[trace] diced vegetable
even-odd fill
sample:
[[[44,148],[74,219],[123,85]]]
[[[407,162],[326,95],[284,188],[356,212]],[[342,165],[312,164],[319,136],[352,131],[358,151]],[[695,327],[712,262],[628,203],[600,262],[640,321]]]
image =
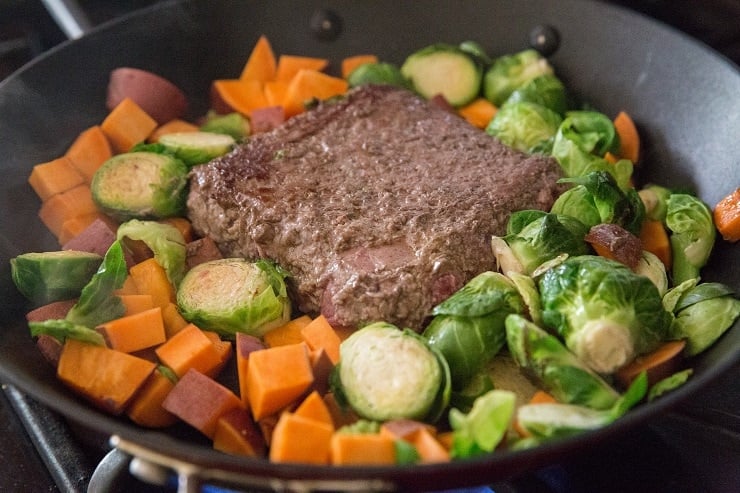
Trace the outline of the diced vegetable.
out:
[[[85,178],[74,166],[71,160],[64,156],[45,163],[38,164],[34,166],[28,179],[29,183],[36,193],[40,200],[44,201],[53,195],[63,192],[82,184],[85,183]]]
[[[134,218],[160,218],[181,215],[184,211],[187,188],[187,166],[181,161],[169,155],[141,151],[121,154],[111,158],[100,167],[93,178],[91,186],[93,200],[103,211],[115,218],[123,221]]]
[[[319,72],[325,69],[329,63],[328,59],[322,58],[282,54],[278,58],[275,79],[281,81],[290,81],[302,70],[307,70]]]
[[[156,307],[133,314],[115,319],[99,325],[97,329],[105,338],[108,347],[123,352],[130,353],[161,344],[165,342],[165,333],[161,307]]]
[[[377,63],[379,60],[377,56],[373,54],[361,54],[359,55],[355,55],[344,58],[341,63],[341,73],[343,78],[347,79],[350,74],[357,68],[362,65],[369,63]]]
[[[681,363],[683,359],[683,352],[686,346],[686,340],[680,340],[668,341],[664,343],[655,350],[649,353],[639,356],[629,364],[619,369],[615,374],[615,379],[623,388],[627,388],[640,373],[646,372],[649,386],[653,385],[664,378],[666,378],[679,369]]]
[[[713,210],[713,218],[716,226],[719,232],[725,240],[732,242],[736,242],[740,240],[740,186],[721,200],[720,200]]]
[[[262,338],[265,343],[268,347],[273,347],[282,345],[299,343],[303,341],[302,329],[311,322],[311,318],[307,315],[302,315],[291,320],[280,326],[265,332]]]
[[[266,443],[258,427],[255,423],[247,410],[240,408],[235,408],[221,415],[217,422],[216,429],[214,433],[213,442],[214,449],[222,451],[226,453],[251,457],[264,457],[266,454]]]
[[[340,356],[340,345],[342,341],[323,315],[319,315],[304,327],[300,331],[302,338],[311,350],[316,350],[323,349],[329,358],[334,364],[338,363]]]
[[[150,258],[132,266],[129,270],[129,276],[133,283],[138,294],[148,294],[152,296],[153,304],[164,308],[171,303],[175,301],[175,289],[169,279],[165,270],[155,258]]]
[[[107,137],[99,125],[95,125],[83,131],[77,136],[66,152],[65,155],[72,163],[75,168],[84,176],[87,183],[91,182],[95,172],[103,163],[113,155],[113,151]]]
[[[143,69],[128,67],[120,67],[111,71],[107,91],[106,104],[109,110],[113,110],[125,99],[130,99],[155,120],[159,124],[163,124],[173,119],[183,117],[188,107],[188,101],[183,91],[170,81],[159,75]]]
[[[619,135],[620,145],[618,155],[622,158],[628,159],[634,163],[638,162],[640,155],[640,137],[635,124],[629,114],[624,111],[620,111],[614,119],[613,122],[618,135]]]
[[[396,456],[395,439],[376,433],[335,433],[331,439],[331,464],[336,465],[392,465],[397,463]]]
[[[639,238],[617,224],[608,223],[606,224],[599,224],[591,227],[584,240],[591,245],[598,255],[607,258],[621,262],[634,270],[637,266],[642,257],[643,247]]]
[[[92,198],[90,187],[86,184],[82,184],[62,192],[54,195],[50,197],[42,203],[39,213],[39,217],[47,228],[59,239],[61,244],[67,240],[62,238],[63,227],[68,220],[84,216],[90,217],[99,212]]]
[[[670,270],[672,266],[672,256],[669,235],[662,221],[659,220],[645,219],[642,224],[639,236],[642,243],[643,248],[648,251],[657,256],[664,265],[666,269]]]
[[[236,142],[232,136],[224,133],[218,133],[202,131],[195,132],[184,132],[170,133],[163,135],[159,138],[159,142],[170,152],[185,163],[186,165],[191,167],[211,160],[227,153],[232,149]]]
[[[174,415],[162,407],[163,402],[176,383],[168,377],[162,367],[159,367],[151,374],[126,408],[126,414],[132,421],[142,426],[153,428],[161,428],[169,426],[175,423],[178,418]]]
[[[245,332],[259,337],[269,330],[288,321],[290,317],[291,307],[286,288],[284,272],[266,261],[251,262],[240,258],[229,258],[202,263],[192,268],[185,276],[179,286],[177,294],[177,303],[184,318],[203,328],[216,331],[223,335],[232,335],[237,332]]]
[[[458,113],[472,125],[484,130],[494,117],[498,109],[489,101],[481,97],[479,97],[468,104],[458,108]]]
[[[173,119],[157,127],[147,138],[147,142],[152,143],[157,143],[162,136],[167,134],[181,132],[195,132],[199,130],[198,126],[185,120],[177,119]]]
[[[401,74],[410,81],[414,89],[427,100],[441,94],[449,104],[456,107],[470,103],[479,95],[481,88],[482,70],[478,63],[465,51],[456,46],[445,44],[434,44],[421,49],[408,56],[401,67]]]
[[[287,412],[283,412],[273,432],[269,452],[269,459],[274,462],[291,463],[304,463],[324,465],[330,462],[330,443],[334,434],[334,428],[326,423]]]
[[[135,145],[146,140],[150,133],[154,131],[158,125],[156,120],[155,120],[130,98],[125,98],[116,106],[111,111],[101,124],[101,129],[108,139],[112,147],[115,152],[127,152],[132,149]]]
[[[95,253],[67,250],[63,251],[25,253],[11,259],[11,275],[16,288],[27,298],[34,303],[40,305],[56,301],[69,299],[78,297],[83,288],[90,280],[102,262],[103,257]]]
[[[154,259],[165,271],[169,280],[174,286],[178,286],[184,274],[186,253],[185,238],[181,230],[172,223],[151,221],[142,221],[134,219],[121,224],[117,230],[117,238],[122,241],[128,239],[143,242],[154,255]]]
[[[275,56],[270,43],[267,37],[262,34],[254,46],[241,73],[239,78],[243,80],[255,80],[265,82],[271,80],[275,77],[277,64]]]
[[[283,100],[283,105],[286,117],[290,117],[295,115],[304,111],[306,102],[316,99],[323,100],[346,93],[348,86],[347,81],[341,78],[331,76],[314,70],[304,69],[298,71],[290,81],[286,89]]]
[[[112,414],[120,414],[157,366],[150,361],[100,346],[86,343],[69,338],[64,344],[57,370],[58,378],[80,395],[84,397],[98,407]]]
[[[350,405],[359,415],[372,420],[382,420],[403,418],[420,419],[437,415],[449,400],[449,371],[446,360],[432,349],[427,341],[410,330],[400,330],[391,324],[376,322],[357,331],[340,345],[341,359],[336,371],[336,382]]]
[[[174,372],[180,378],[192,369],[211,377],[215,377],[218,372],[222,367],[223,360],[222,355],[209,337],[195,325],[190,324],[156,348],[155,352],[160,361]]]
[[[246,79],[223,79],[213,81],[211,85],[211,107],[218,113],[225,114],[233,112],[237,112],[248,117],[255,109],[266,106],[267,102],[264,91],[264,83],[258,80]]]

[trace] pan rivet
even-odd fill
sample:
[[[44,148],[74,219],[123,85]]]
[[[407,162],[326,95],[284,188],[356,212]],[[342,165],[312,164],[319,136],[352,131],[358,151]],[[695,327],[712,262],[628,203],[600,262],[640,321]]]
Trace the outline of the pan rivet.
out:
[[[318,39],[325,41],[333,41],[340,35],[342,28],[342,21],[339,15],[333,11],[328,9],[322,9],[317,11],[311,16],[310,23],[310,29]]]
[[[542,56],[547,57],[555,53],[559,47],[560,41],[560,35],[557,29],[549,25],[538,25],[531,30],[529,34],[529,42],[530,46],[539,52]]]

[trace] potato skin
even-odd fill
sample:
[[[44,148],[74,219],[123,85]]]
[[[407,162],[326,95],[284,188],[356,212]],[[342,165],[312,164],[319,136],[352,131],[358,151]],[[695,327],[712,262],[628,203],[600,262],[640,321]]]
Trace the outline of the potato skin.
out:
[[[113,109],[124,99],[128,97],[135,102],[146,112],[161,125],[173,119],[183,117],[187,111],[188,103],[186,96],[182,90],[170,81],[154,73],[140,69],[128,67],[120,67],[111,71],[107,91],[106,105],[109,110]]]

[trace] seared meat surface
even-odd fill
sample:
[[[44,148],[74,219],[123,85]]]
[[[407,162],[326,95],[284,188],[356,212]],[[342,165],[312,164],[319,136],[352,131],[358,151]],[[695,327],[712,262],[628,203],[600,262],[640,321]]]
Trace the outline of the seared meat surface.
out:
[[[550,158],[520,154],[454,115],[404,90],[377,85],[352,90],[345,99],[320,104],[317,108],[293,118],[269,133],[259,134],[228,155],[193,169],[187,209],[196,232],[214,238],[224,255],[273,259],[291,274],[289,284],[298,309],[311,314],[323,313],[333,325],[354,328],[379,319],[419,331],[433,307],[478,273],[496,268],[490,244],[491,235],[503,235],[510,212],[529,208],[548,209],[561,190],[556,181],[561,176],[558,164]]]

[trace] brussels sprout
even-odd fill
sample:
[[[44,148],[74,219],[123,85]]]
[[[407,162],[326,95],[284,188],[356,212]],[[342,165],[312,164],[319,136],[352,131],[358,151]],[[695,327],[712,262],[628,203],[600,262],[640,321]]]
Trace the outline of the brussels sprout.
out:
[[[514,284],[506,277],[498,273],[484,272],[475,277],[459,290],[432,310],[434,317],[425,329],[422,335],[428,340],[430,346],[439,351],[449,363],[453,389],[459,390],[465,387],[470,381],[495,355],[503,346],[505,342],[504,320],[509,313],[522,313],[525,309],[523,301]]]
[[[570,255],[581,255],[589,253],[589,248],[583,237],[588,233],[588,228],[575,218],[536,210],[523,210],[512,214],[507,225],[507,234],[503,238],[522,267],[522,273],[532,275],[536,268],[545,262],[553,259],[564,253]]]
[[[242,141],[251,134],[251,128],[249,120],[241,114],[236,112],[225,114],[218,114],[210,110],[206,116],[206,121],[200,126],[200,130],[204,132],[223,134],[229,135],[237,142]]]
[[[174,226],[164,223],[153,221],[143,221],[134,219],[121,224],[117,230],[117,239],[122,241],[127,238],[144,242],[153,253],[155,259],[164,269],[172,285],[177,287],[182,279],[186,266],[186,242],[181,232]]]
[[[179,286],[177,293],[177,304],[184,318],[204,329],[212,330],[226,337],[231,337],[240,332],[259,337],[269,330],[288,321],[291,313],[291,307],[284,279],[286,275],[281,269],[266,261],[251,262],[240,258],[226,258],[206,262],[197,265],[187,272]]]
[[[635,189],[631,188],[624,191],[620,188],[612,175],[605,171],[592,171],[582,176],[560,179],[564,183],[572,183],[576,185],[562,194],[554,203],[550,212],[575,217],[589,228],[604,223],[616,224],[638,236],[645,216],[644,204]]]
[[[688,279],[699,277],[700,270],[707,262],[715,242],[716,232],[712,217],[712,213],[708,206],[698,198],[688,194],[672,193],[667,200],[666,225],[671,232],[670,239],[673,262],[672,275],[674,284],[678,284]]]
[[[492,62],[490,57],[485,50],[482,45],[475,41],[468,40],[462,42],[458,45],[460,49],[468,54],[476,60],[480,65],[485,66],[489,66]]]
[[[538,282],[543,306],[543,319],[546,326],[554,328],[572,352],[588,366],[598,373],[610,373],[632,360],[635,356],[654,350],[667,336],[673,316],[664,309],[661,297],[655,285],[646,277],[636,274],[622,264],[602,257],[586,255],[570,258],[545,272]]]
[[[215,158],[223,155],[229,152],[236,145],[236,140],[230,134],[201,131],[195,132],[180,132],[170,133],[163,135],[159,138],[159,143],[165,147],[171,153],[190,167],[207,162]]]
[[[108,249],[99,268],[82,290],[76,303],[68,312],[65,319],[76,324],[93,328],[101,324],[124,315],[125,308],[119,296],[115,295],[115,291],[121,288],[128,274],[127,266],[120,241],[114,241]]]
[[[562,119],[557,113],[541,105],[526,101],[511,103],[506,102],[497,112],[486,128],[487,133],[497,138],[510,147],[529,153],[540,152],[549,148],[549,144],[557,132]]]
[[[595,409],[605,409],[611,407],[619,397],[619,393],[591,369],[584,364],[555,337],[519,315],[509,315],[506,320],[506,332],[509,351],[519,365],[539,382],[541,386],[560,402],[584,406]]]
[[[162,218],[182,215],[185,211],[188,167],[180,160],[170,155],[146,151],[121,154],[114,156],[105,162],[96,172],[91,183],[92,199],[101,210],[120,221],[136,218]]]
[[[505,436],[514,413],[516,400],[515,393],[504,390],[491,390],[475,400],[470,412],[464,414],[456,408],[452,408],[449,413],[449,422],[453,432],[453,442],[450,456],[456,459],[470,457],[492,452]]]
[[[76,298],[97,270],[103,259],[100,255],[94,253],[66,250],[49,252],[34,252],[22,254],[10,260],[11,272],[12,279],[18,291],[35,304],[41,305],[56,301]]]
[[[671,326],[671,334],[674,339],[686,339],[687,344],[684,353],[688,356],[696,355],[709,347],[725,332],[729,329],[740,315],[740,301],[734,297],[734,292],[726,285],[719,283],[703,283],[687,290],[679,297],[674,309],[675,320]]]
[[[514,91],[506,100],[505,105],[525,101],[537,104],[543,106],[560,115],[564,115],[568,107],[568,99],[565,87],[561,81],[553,74],[545,74],[533,79]]]
[[[340,347],[340,361],[335,370],[334,386],[358,414],[366,419],[379,421],[407,418],[434,421],[448,404],[450,395],[449,368],[444,358],[423,338],[409,329],[401,330],[394,325],[382,322],[376,322],[362,328],[343,341]]]
[[[536,324],[541,324],[542,320],[542,308],[540,296],[535,282],[532,277],[516,272],[509,272],[505,275],[510,278],[517,288],[526,306],[529,319]]]
[[[662,302],[665,310],[671,313],[675,311],[678,302],[683,294],[691,290],[698,284],[699,280],[698,278],[691,278],[671,288],[663,295]]]
[[[536,51],[531,48],[517,53],[502,56],[496,59],[484,75],[483,82],[483,93],[487,99],[497,106],[501,106],[514,91],[537,77],[548,74],[553,74],[554,70],[547,60]]]
[[[581,176],[593,171],[606,171],[613,175],[620,188],[624,190],[631,188],[630,180],[633,170],[633,165],[631,161],[623,159],[613,164],[606,161],[603,157],[606,151],[615,152],[619,145],[618,135],[611,121],[605,115],[590,111],[578,111],[567,113],[554,138],[551,154],[558,161],[566,176],[571,177]]]
[[[665,266],[659,258],[651,252],[643,250],[642,255],[637,265],[634,269],[634,272],[650,279],[657,288],[660,296],[666,294],[669,288],[669,282]]]
[[[667,210],[667,201],[672,192],[668,189],[657,185],[650,185],[641,189],[638,193],[645,207],[646,217],[652,220],[665,221]]]
[[[408,56],[401,67],[401,74],[409,80],[416,92],[428,99],[441,94],[449,104],[455,107],[463,106],[477,97],[480,93],[482,74],[482,69],[475,59],[466,52],[456,46],[445,44],[434,44],[421,49]]]
[[[538,441],[548,440],[575,435],[587,431],[597,429],[610,424],[622,416],[644,398],[647,392],[647,376],[643,371],[633,382],[624,394],[609,409],[595,409],[572,404],[550,403],[528,404],[517,408],[516,418],[518,425]]]
[[[479,372],[474,375],[462,389],[458,390],[453,389],[451,393],[450,402],[450,406],[458,409],[463,412],[469,412],[477,398],[494,389],[494,385],[488,368],[484,366]]]
[[[410,86],[409,82],[403,75],[397,66],[386,62],[379,62],[375,63],[366,63],[359,66],[352,71],[346,79],[350,87],[355,87],[368,84],[391,85],[406,88]]]

